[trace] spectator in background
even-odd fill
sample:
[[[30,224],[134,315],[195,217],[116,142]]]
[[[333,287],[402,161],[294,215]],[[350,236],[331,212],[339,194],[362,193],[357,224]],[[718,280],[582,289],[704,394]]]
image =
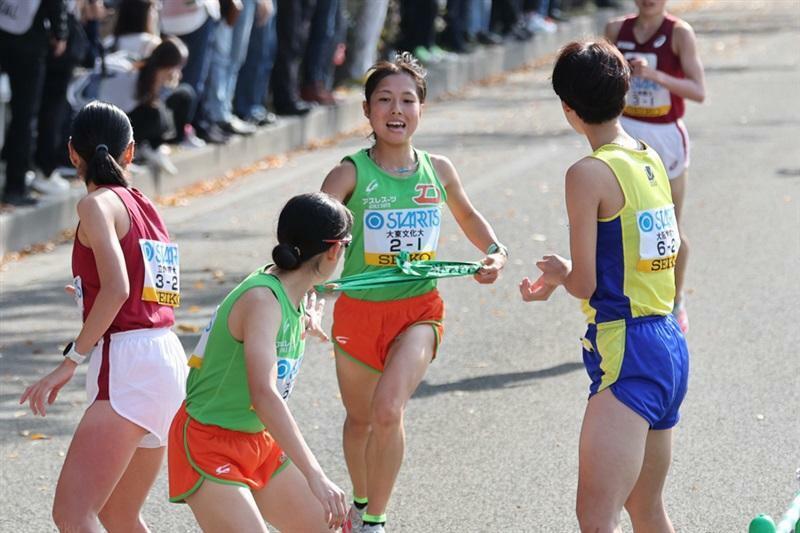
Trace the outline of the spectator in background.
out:
[[[376,62],[379,39],[382,31],[388,10],[389,0],[360,0],[358,6],[350,11],[355,13],[353,25],[347,33],[347,56],[339,79],[362,86],[367,70]]]
[[[525,0],[524,4],[525,20],[526,28],[532,33],[554,33],[557,29],[557,25],[549,16],[552,0]]]
[[[298,92],[299,82],[299,66],[308,42],[310,21],[316,4],[316,0],[277,0],[277,30],[278,44],[275,62],[271,79],[274,110],[279,115],[306,115],[310,109],[310,105],[301,99]]]
[[[158,14],[156,0],[121,0],[117,10],[116,21],[112,36],[106,44],[106,48],[113,52],[124,51],[134,60],[140,60],[149,56],[155,48],[161,41],[158,29]]]
[[[467,23],[467,29],[468,35],[473,36],[477,42],[486,45],[496,45],[500,44],[504,41],[501,36],[491,31],[490,26],[490,21],[492,6],[492,0],[469,0]]]
[[[241,0],[241,8],[232,26],[227,23],[218,25],[214,39],[208,85],[203,102],[204,114],[208,120],[228,134],[249,135],[255,133],[255,126],[238,118],[232,111],[233,98],[240,69],[246,58],[251,31],[255,22],[263,26],[269,15],[268,0]],[[227,3],[226,9],[235,10],[234,2]],[[256,22],[256,14],[262,17]]]
[[[468,21],[470,4],[471,0],[447,0],[447,4],[445,18],[446,26],[441,35],[441,41],[443,46],[447,49],[459,54],[471,52],[472,48],[468,43],[467,34]]]
[[[56,58],[51,47],[47,57],[45,76],[42,92],[43,96],[38,114],[36,144],[34,160],[37,169],[31,188],[41,194],[50,195],[63,195],[68,193],[70,189],[69,183],[56,168],[69,164],[67,146],[68,133],[66,131],[70,116],[70,108],[66,97],[68,85],[72,78],[75,67],[82,64],[88,51],[89,44],[80,22],[80,11],[78,3],[74,0],[68,0],[67,20],[68,36],[65,52]]]
[[[268,111],[265,104],[270,84],[270,79],[273,68],[277,46],[277,33],[275,9],[275,4],[271,1],[257,4],[257,10],[265,10],[265,12],[257,11],[256,21],[251,32],[247,53],[244,63],[240,69],[234,96],[234,111],[238,117],[250,123],[260,126],[275,123],[277,119],[274,113]],[[261,24],[262,19],[266,21]]]
[[[54,57],[60,57],[66,49],[67,31],[67,8],[65,0],[5,0],[4,9],[0,10],[0,70],[8,74],[11,90],[11,121],[6,133],[3,154],[7,163],[5,184],[2,201],[13,206],[31,206],[38,202],[31,196],[26,183],[26,173],[32,169],[31,159],[34,135],[34,122],[39,111],[45,74],[46,57],[50,49]]]
[[[435,44],[436,31],[435,26],[435,20],[438,13],[438,0],[401,0],[400,5],[401,19],[400,17],[401,38],[396,47],[400,50],[410,50],[415,57],[425,64],[437,63],[450,55]]]
[[[150,164],[154,164],[171,174],[177,174],[177,169],[159,148],[165,143],[181,144],[190,147],[196,146],[193,139],[187,137],[187,127],[190,123],[191,113],[196,95],[189,84],[180,84],[181,70],[187,61],[188,51],[184,44],[176,37],[166,37],[145,61],[137,76],[135,90],[136,107],[128,112],[139,154]]]
[[[507,38],[520,41],[526,41],[532,38],[533,34],[525,26],[522,16],[522,0],[493,0],[491,10],[491,27]]]
[[[182,72],[183,82],[191,86],[194,91],[198,101],[202,100],[208,78],[211,58],[210,49],[212,45],[216,27],[220,24],[220,5],[218,0],[162,0],[161,21],[162,31],[167,34],[178,36],[188,49],[189,55]],[[195,110],[193,124],[198,136],[205,141],[216,144],[224,144],[229,137],[219,127],[205,120],[200,111]]]
[[[187,140],[187,128],[196,96],[188,84],[178,85],[182,70],[187,60],[188,50],[177,37],[166,37],[142,63],[131,62],[124,57],[124,53],[110,54],[107,59],[107,69],[111,76],[103,79],[99,87],[98,99],[115,105],[127,114],[134,129],[134,139],[137,143],[136,160],[158,168],[173,175],[178,171],[160,147],[165,143],[179,143],[192,146],[192,140]]]
[[[309,102],[316,102],[323,105],[332,105],[336,102],[328,86],[328,82],[333,66],[333,58],[336,48],[336,35],[340,0],[317,0],[312,16],[309,37],[303,61],[304,83],[300,93],[302,99]]]
[[[105,19],[107,15],[107,11],[103,0],[82,0],[81,11],[81,19],[86,36],[89,43],[89,50],[86,56],[84,65],[88,68],[94,67],[98,59],[102,57],[103,53],[103,47],[100,38],[100,22]]]

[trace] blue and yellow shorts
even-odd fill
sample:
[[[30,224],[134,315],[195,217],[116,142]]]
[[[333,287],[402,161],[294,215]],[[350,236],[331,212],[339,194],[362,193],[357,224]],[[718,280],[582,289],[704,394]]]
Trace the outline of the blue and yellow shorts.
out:
[[[679,409],[687,390],[689,366],[689,356],[685,339],[672,315],[625,319],[597,324],[590,324],[583,342],[583,357],[585,366],[591,380],[590,397],[609,387],[616,398],[646,420],[652,429],[661,430],[674,427],[680,418]]]

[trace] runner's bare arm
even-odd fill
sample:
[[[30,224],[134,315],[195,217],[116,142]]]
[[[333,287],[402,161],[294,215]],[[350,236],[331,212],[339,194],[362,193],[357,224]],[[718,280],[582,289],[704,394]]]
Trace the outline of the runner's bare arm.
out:
[[[329,194],[346,204],[353,192],[356,186],[356,169],[352,162],[348,161],[343,161],[331,170],[324,180],[320,190]]]
[[[313,493],[321,502],[326,513],[329,526],[338,527],[344,519],[346,509],[344,492],[328,479],[303,437],[285,401],[277,389],[277,369],[276,342],[281,314],[280,305],[272,292],[262,287],[247,290],[234,305],[229,318],[229,327],[235,339],[240,332],[243,343],[252,405],[259,417],[273,437],[306,479]]]
[[[492,243],[499,242],[492,227],[483,216],[472,204],[463,188],[460,178],[453,164],[448,158],[431,154],[431,158],[438,176],[447,193],[447,205],[466,237],[479,249],[484,252]]]
[[[277,370],[276,341],[278,329],[280,325],[281,308],[274,294],[266,288],[253,288],[244,293],[234,305],[229,320],[230,332],[238,339],[240,334],[243,342],[252,405],[259,417],[279,444],[304,475],[322,474],[321,468],[305,442],[297,425],[277,387]]]
[[[431,159],[440,181],[447,192],[447,205],[465,236],[484,254],[493,243],[500,243],[492,227],[479,211],[472,204],[463,187],[459,176],[453,164],[447,157],[431,154]],[[488,254],[483,261],[484,266],[474,278],[481,283],[491,283],[496,280],[500,270],[504,267],[507,259],[506,255],[500,253]]]
[[[94,303],[75,342],[77,352],[86,355],[108,329],[122,306],[129,297],[130,289],[125,260],[115,227],[115,206],[100,195],[89,195],[81,200],[77,207],[82,233],[86,238],[95,258],[100,282],[100,288]]]
[[[704,71],[697,51],[695,34],[691,26],[680,20],[673,29],[673,42],[674,50],[680,59],[685,78],[674,77],[662,71],[653,69],[646,65],[644,61],[640,59],[631,60],[633,75],[642,77],[658,83],[675,95],[701,103],[705,100],[705,92]]]
[[[571,261],[555,254],[545,256],[536,264],[543,273],[535,284],[527,283],[527,289],[531,290],[532,285],[541,286],[555,286],[562,284],[571,295],[581,299],[589,298],[594,292],[596,287],[596,259],[597,221],[600,202],[606,192],[602,189],[608,180],[598,179],[598,173],[612,171],[603,163],[587,157],[571,166],[566,175],[566,201],[569,221]],[[546,293],[543,298],[530,297],[526,299],[524,290],[522,298],[528,300],[545,299],[550,295]]]

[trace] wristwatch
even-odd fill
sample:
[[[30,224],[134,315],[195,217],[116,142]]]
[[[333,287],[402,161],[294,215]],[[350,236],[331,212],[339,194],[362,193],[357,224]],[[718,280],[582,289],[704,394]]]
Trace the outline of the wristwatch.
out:
[[[75,342],[73,341],[66,346],[63,352],[63,356],[71,360],[79,365],[85,361],[86,356],[80,354],[76,351],[75,346]]]
[[[499,253],[503,255],[508,259],[508,249],[502,244],[495,242],[493,242],[488,248],[486,252],[487,255],[496,254],[494,253]]]

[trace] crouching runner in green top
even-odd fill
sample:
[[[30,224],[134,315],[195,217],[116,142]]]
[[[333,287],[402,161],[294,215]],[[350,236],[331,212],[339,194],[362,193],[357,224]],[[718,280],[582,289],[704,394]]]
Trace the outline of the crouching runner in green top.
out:
[[[346,500],[343,491],[327,478],[303,438],[285,402],[292,390],[303,357],[305,332],[328,340],[320,325],[324,301],[316,302],[313,296],[303,302],[313,285],[330,277],[351,238],[352,217],[340,202],[321,192],[293,197],[282,210],[278,224],[278,244],[272,251],[274,263],[252,273],[222,301],[191,357],[186,399],[171,425],[169,448],[170,501],[188,503],[203,531],[267,531],[265,520],[282,531],[319,532],[342,526],[346,515]]]

